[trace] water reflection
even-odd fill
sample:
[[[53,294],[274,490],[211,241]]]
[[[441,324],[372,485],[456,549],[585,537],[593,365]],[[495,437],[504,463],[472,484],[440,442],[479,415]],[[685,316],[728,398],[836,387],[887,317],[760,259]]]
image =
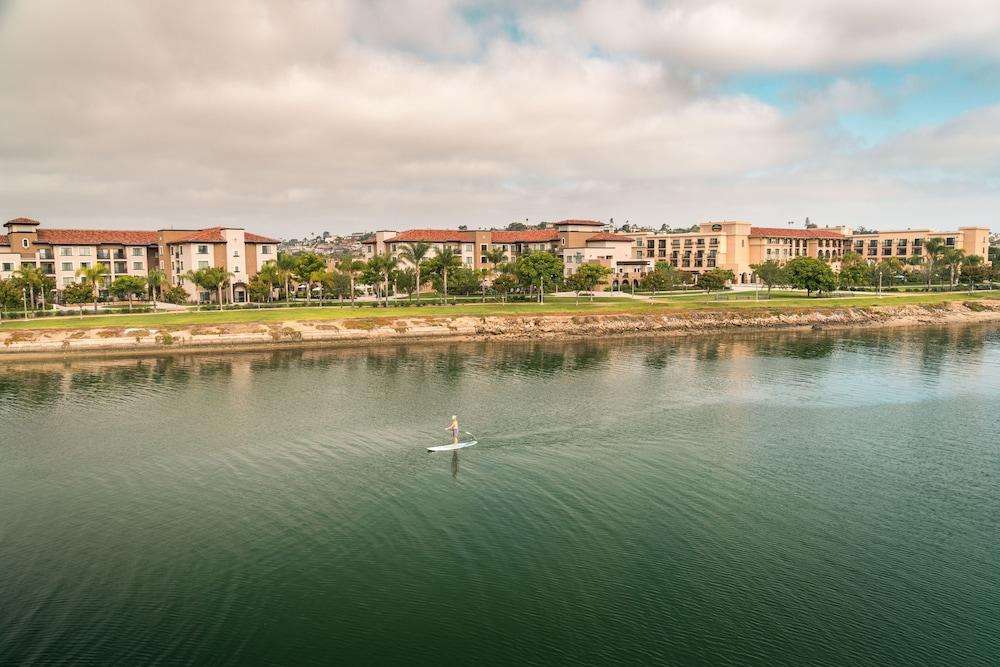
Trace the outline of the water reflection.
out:
[[[8,362],[0,369],[0,414],[17,409],[33,409],[77,396],[95,400],[116,400],[141,391],[169,391],[196,383],[246,385],[291,369],[338,370],[349,373],[340,381],[349,396],[352,381],[371,376],[381,378],[380,393],[432,381],[458,385],[471,370],[475,376],[510,379],[523,376],[562,377],[568,372],[593,372],[615,374],[633,365],[675,376],[694,373],[696,368],[717,367],[719,362],[782,358],[830,362],[810,367],[810,377],[815,379],[864,356],[859,369],[871,369],[882,362],[895,369],[912,365],[927,382],[945,373],[960,377],[978,364],[987,349],[1000,348],[1000,326],[995,324],[834,332],[806,332],[560,342],[469,343],[325,349],[298,349],[228,354],[177,354],[157,357]],[[716,379],[729,382],[752,379],[753,373],[743,366],[731,366]]]

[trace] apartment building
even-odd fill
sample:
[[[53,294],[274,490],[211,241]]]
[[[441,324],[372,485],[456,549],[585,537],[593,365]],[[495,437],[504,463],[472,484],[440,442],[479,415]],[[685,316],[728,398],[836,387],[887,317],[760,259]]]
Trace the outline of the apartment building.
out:
[[[489,251],[502,250],[509,262],[529,252],[550,251],[564,258],[566,275],[572,274],[580,264],[588,262],[602,263],[614,269],[616,261],[632,260],[633,237],[606,233],[604,223],[586,220],[563,220],[545,229],[513,230],[474,230],[416,229],[399,232],[379,232],[366,239],[364,257],[370,257],[380,252],[379,248],[397,257],[405,244],[421,242],[430,244],[433,248],[432,255],[448,247],[460,257],[462,265],[473,270],[493,269],[487,255]]]
[[[18,218],[4,223],[6,234],[0,234],[0,278],[8,278],[23,266],[32,266],[41,270],[43,274],[54,278],[58,290],[78,280],[76,270],[100,263],[107,267],[110,280],[125,275],[145,276],[150,268],[158,265],[159,255],[156,232],[140,231],[81,229],[50,229],[41,227],[39,222],[28,218]]]
[[[987,258],[989,229],[985,227],[961,227],[956,231],[936,231],[928,229],[880,231],[868,234],[855,234],[845,227],[804,229],[798,228],[756,227],[747,222],[723,221],[700,224],[696,232],[674,233],[634,233],[636,258],[665,261],[682,270],[696,275],[715,268],[732,270],[738,284],[754,283],[757,279],[751,265],[773,260],[783,263],[802,255],[829,261],[836,270],[844,254],[851,251],[857,252],[873,263],[891,256],[906,260],[923,257],[922,247],[929,238],[942,238],[947,248],[955,248]]]
[[[233,302],[239,303],[248,301],[248,282],[265,263],[277,261],[278,240],[251,233],[239,228],[214,227],[196,230],[160,230],[156,236],[162,259],[159,267],[165,271],[171,285],[183,287],[195,299],[200,301],[209,300],[211,296],[185,277],[187,272],[209,267],[221,267],[231,274],[228,298]]]
[[[183,277],[187,271],[209,266],[222,266],[232,274],[229,297],[234,301],[246,301],[246,283],[265,262],[277,260],[277,240],[232,228],[149,231],[45,228],[37,221],[26,218],[18,218],[3,224],[7,234],[0,234],[0,278],[8,278],[23,265],[34,266],[55,279],[57,291],[80,279],[75,275],[78,269],[101,263],[109,269],[108,283],[119,276],[130,275],[145,277],[150,269],[158,268],[166,272],[169,284],[183,286],[193,298],[202,296],[197,288]]]

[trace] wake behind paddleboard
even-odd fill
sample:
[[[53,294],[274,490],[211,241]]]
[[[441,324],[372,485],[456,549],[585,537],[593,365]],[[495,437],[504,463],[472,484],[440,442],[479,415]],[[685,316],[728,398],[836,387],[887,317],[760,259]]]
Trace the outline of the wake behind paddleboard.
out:
[[[467,442],[462,442],[455,444],[443,445],[445,446],[428,447],[426,451],[431,452],[449,451],[469,447],[477,444],[477,441],[471,441]]]

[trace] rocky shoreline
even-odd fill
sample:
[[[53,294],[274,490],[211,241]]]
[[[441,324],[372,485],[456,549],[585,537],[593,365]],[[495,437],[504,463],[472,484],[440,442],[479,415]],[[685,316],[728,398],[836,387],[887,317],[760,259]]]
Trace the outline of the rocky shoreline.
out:
[[[1000,321],[1000,299],[981,299],[928,304],[818,309],[757,309],[718,311],[703,310],[581,315],[415,317],[393,318],[353,318],[318,321],[291,320],[277,323],[244,323],[147,328],[111,327],[88,329],[22,329],[0,332],[0,358],[49,358],[67,355],[125,355],[316,346],[366,345],[418,341],[547,340],[636,336],[677,336],[724,333],[728,331],[775,331],[933,325]]]

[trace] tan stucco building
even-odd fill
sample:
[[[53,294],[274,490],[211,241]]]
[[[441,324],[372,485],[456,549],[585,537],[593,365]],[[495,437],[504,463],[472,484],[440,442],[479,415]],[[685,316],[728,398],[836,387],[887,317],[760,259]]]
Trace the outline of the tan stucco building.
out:
[[[166,272],[169,284],[183,286],[194,299],[200,296],[195,286],[182,277],[185,272],[207,266],[221,266],[231,273],[230,300],[246,301],[246,284],[263,264],[277,259],[277,240],[253,234],[237,228],[221,228],[149,231],[82,229],[49,229],[32,219],[18,218],[4,224],[5,234],[0,234],[0,278],[8,278],[22,266],[31,264],[55,279],[57,291],[78,280],[76,270],[102,262],[109,270],[108,283],[123,275],[146,276],[150,269],[158,268]]]

